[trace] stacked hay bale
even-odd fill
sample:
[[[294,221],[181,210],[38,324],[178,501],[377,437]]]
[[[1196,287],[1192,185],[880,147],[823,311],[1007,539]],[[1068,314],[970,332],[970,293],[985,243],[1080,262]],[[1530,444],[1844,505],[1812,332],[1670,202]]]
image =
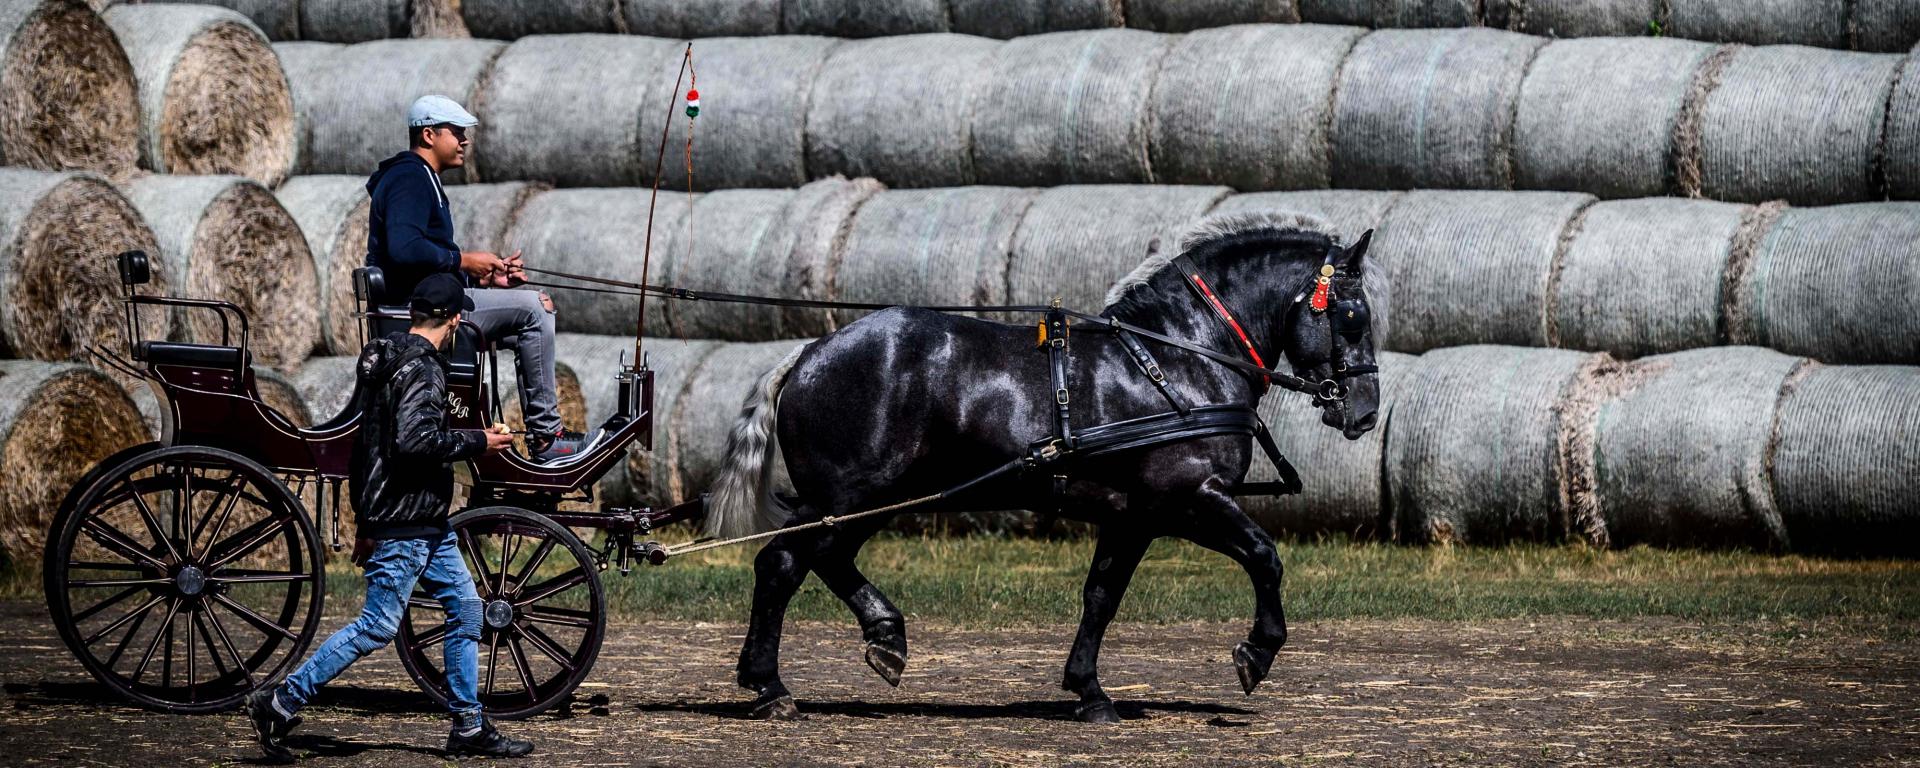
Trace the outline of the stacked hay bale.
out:
[[[1404,194],[1399,192],[1357,190],[1310,190],[1294,192],[1266,192],[1234,195],[1223,200],[1212,209],[1213,214],[1270,211],[1293,211],[1313,214],[1330,224],[1343,242],[1352,243],[1367,231],[1379,229],[1391,207]]]
[[[1099,29],[1123,26],[1125,20],[1124,3],[1120,0],[948,0],[953,32],[1002,39],[1048,32]]]
[[[1578,189],[1609,198],[1664,194],[1670,188],[1674,130],[1697,68],[1715,49],[1712,45],[1684,40],[1616,38],[1554,41],[1542,48],[1531,64],[1521,87],[1514,129],[1515,186],[1527,189],[1554,190]]]
[[[1030,189],[995,187],[970,187],[933,190],[884,191],[862,205],[853,217],[835,272],[836,298],[848,302],[924,305],[994,305],[1007,303],[1007,273],[1015,235],[1038,192]],[[837,325],[844,325],[866,313],[839,309],[834,313]]]
[[[142,292],[167,293],[174,276],[159,252],[155,236],[132,204],[107,182],[89,174],[41,172],[19,168],[0,168],[0,349],[13,356],[50,360],[85,360],[90,345],[123,355],[127,351],[126,318],[115,256],[125,250],[145,250],[152,258],[152,281]],[[141,312],[142,331],[152,338],[166,338],[173,329],[173,317],[161,309]]]
[[[1742,2],[1738,0],[1686,0],[1675,2],[1671,2],[1663,28],[1665,33],[1682,38],[1715,41],[1738,42],[1760,45],[1788,43],[1844,49],[1848,44],[1848,0],[1798,0],[1784,3],[1762,2]]]
[[[248,18],[230,10],[207,6],[169,5],[128,5],[109,9],[104,16],[129,58],[138,81],[144,122],[140,147],[140,165],[155,172],[181,174],[239,174],[273,187],[294,171],[298,137],[293,100],[287,81],[265,35]]]
[[[845,42],[834,49],[814,78],[806,122],[807,168],[816,175],[878,176],[895,186],[932,187],[975,183],[973,121],[976,105],[989,80],[984,73],[1001,43],[974,37],[941,34]]]
[[[1106,288],[1146,258],[1153,240],[1165,237],[1162,247],[1171,247],[1171,237],[1210,211],[1230,191],[1223,187],[1194,187],[1102,185],[1056,187],[1042,191],[1028,208],[1015,234],[1007,281],[1007,301],[1016,304],[1045,304],[1059,297],[1065,306],[1091,312],[1103,305]]]
[[[358,355],[313,357],[307,360],[298,372],[291,375],[289,380],[312,416],[324,423],[340,415],[351,403],[356,387],[355,363]]]
[[[467,29],[476,37],[511,40],[533,35],[546,35],[580,33],[625,33],[629,31],[621,7],[624,3],[619,0],[459,0],[457,7]]]
[[[792,36],[780,37],[703,39],[698,42],[697,67],[700,88],[711,96],[702,103],[722,117],[703,122],[697,137],[693,171],[696,188],[795,187],[808,181],[806,133],[810,99],[823,64],[840,42],[829,38]],[[688,170],[683,151],[675,147],[662,165],[661,184],[668,189],[686,189]],[[646,178],[651,178],[656,152],[644,154]]]
[[[1550,341],[1554,346],[1607,351],[1626,358],[1714,345],[1724,342],[1721,305],[1727,265],[1750,208],[1744,206],[1708,201],[1653,198],[1598,202],[1587,209],[1564,254],[1550,301],[1552,309]]]
[[[0,360],[0,474],[9,480],[0,486],[0,560],[33,563],[45,545],[45,535],[65,493],[95,464],[118,451],[150,439],[143,420],[123,389],[102,373],[78,364]]]
[[[943,0],[896,0],[884,3],[850,2],[843,0],[784,0],[781,9],[781,23],[783,31],[789,34],[824,35],[859,38],[903,35],[948,31],[950,24],[947,3]]]
[[[1920,552],[1920,517],[1914,516],[1914,466],[1920,466],[1920,442],[1912,438],[1920,428],[1920,368],[1887,366],[1813,367],[1790,380],[1780,400],[1770,457],[1771,493],[1795,552],[1912,557]]]
[[[639,282],[649,243],[649,197],[645,188],[608,188],[604,189],[563,189],[538,192],[526,200],[506,237],[503,253],[521,252],[531,267]],[[638,299],[629,295],[562,290],[556,297],[556,323],[561,331],[586,333],[631,334],[635,327]],[[651,222],[652,270],[664,269],[670,243],[680,230],[691,205],[687,195],[662,194]],[[660,332],[668,328],[666,301],[648,300],[646,326]]]
[[[652,183],[662,121],[673,118],[660,108],[667,103],[686,47],[679,41],[612,35],[556,35],[520,39],[500,54],[482,88],[475,112],[484,122],[473,147],[481,174],[488,180],[543,180],[559,186],[646,186]]]
[[[996,50],[972,118],[974,164],[981,183],[1037,185],[1152,181],[1148,151],[1149,101],[1154,75],[1170,45],[1170,37],[1131,29],[1043,34],[1011,40]]]
[[[1884,149],[1886,181],[1890,198],[1907,200],[1920,199],[1920,54],[1909,54],[1899,76],[1899,81],[1889,104]],[[1916,46],[1915,51],[1920,52],[1920,46]]]
[[[385,40],[346,46],[318,43],[281,43],[274,46],[282,61],[298,108],[302,151],[299,172],[306,174],[368,174],[383,160],[405,149],[404,131],[408,107],[419,96],[436,93],[453,99],[480,115],[479,96],[495,58],[507,47],[488,40]],[[448,181],[476,178],[475,167],[448,173]],[[489,123],[475,132],[475,152],[486,144],[478,137],[493,128]]]
[[[1729,335],[1734,343],[1757,344],[1830,362],[1920,364],[1920,203],[1879,203],[1785,210],[1766,233],[1748,264],[1740,265],[1728,292]]]
[[[772,342],[723,344],[709,354],[687,379],[671,411],[660,409],[668,428],[666,446],[673,473],[667,485],[672,499],[683,500],[709,489],[724,463],[726,443],[743,402],[757,380],[789,354],[812,340],[786,340]],[[776,467],[775,490],[792,487]]]
[[[299,428],[313,425],[313,415],[293,380],[273,369],[263,366],[253,366],[255,392],[265,405],[277,412]]]
[[[675,503],[705,488],[685,489],[676,479],[680,405],[690,382],[710,355],[723,346],[716,341],[648,339],[645,345],[646,362],[653,374],[652,447],[638,443],[630,447],[624,465],[610,472],[599,486],[603,496],[659,507]],[[597,336],[581,334],[560,334],[557,338],[557,357],[578,373],[589,422],[597,425],[616,411],[618,368],[622,360],[632,363],[633,341],[632,336]],[[727,408],[737,414],[738,402]]]
[[[319,299],[319,350],[336,355],[356,355],[363,334],[353,284],[353,272],[366,264],[370,200],[362,176],[322,175],[291,178],[277,193],[277,199],[298,224],[313,260]]]
[[[526,182],[507,182],[494,184],[468,184],[450,187],[445,190],[455,231],[454,238],[463,251],[487,251],[506,256],[512,253],[508,248],[508,235],[521,210],[534,195],[546,190],[545,185]]]
[[[1387,425],[1395,402],[1408,395],[1407,388],[1417,357],[1381,351],[1375,360],[1380,369],[1379,425],[1357,440],[1347,440],[1338,429],[1321,423],[1321,412],[1308,398],[1275,392],[1262,399],[1259,408],[1280,452],[1298,472],[1304,489],[1300,495],[1240,498],[1241,507],[1270,533],[1299,537],[1335,535],[1358,539],[1373,539],[1385,533],[1382,464]],[[1277,471],[1256,445],[1248,482],[1276,481]]]
[[[140,108],[138,84],[126,54],[106,23],[84,3],[73,0],[8,0],[0,3],[0,103],[0,163],[48,170],[93,170],[119,177],[133,171],[140,155]]]
[[[315,346],[320,331],[316,269],[299,226],[268,190],[249,180],[233,176],[147,176],[125,186],[126,195],[154,230],[161,262],[173,277],[175,293],[199,298],[228,300],[250,319],[250,346],[256,360],[283,370],[295,371]],[[175,319],[174,339],[200,343],[220,343],[222,323],[213,312],[179,310]],[[239,344],[237,327],[228,343]]]
[[[1234,25],[1280,23],[1296,23],[1301,21],[1299,0],[1131,0],[1125,9],[1127,26],[1166,32],[1186,32]]]
[[[233,10],[245,16],[272,41],[300,40],[300,0],[192,0],[144,0],[149,3],[174,3],[218,6]],[[119,5],[121,0],[96,0],[100,5]],[[318,4],[324,0],[310,0],[311,3]]]
[[[1475,0],[1299,0],[1299,14],[1302,20],[1312,23],[1358,25],[1380,28],[1407,27],[1467,27],[1479,24],[1479,3]]]
[[[624,17],[627,29],[631,34],[683,39],[692,38],[761,35],[775,35],[780,33],[782,0],[709,0],[702,2],[628,2],[624,4]]]

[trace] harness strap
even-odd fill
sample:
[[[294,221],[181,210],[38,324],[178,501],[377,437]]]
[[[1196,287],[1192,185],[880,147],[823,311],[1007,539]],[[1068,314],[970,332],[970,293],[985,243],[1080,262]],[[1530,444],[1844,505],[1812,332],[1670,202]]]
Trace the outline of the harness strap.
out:
[[[1067,344],[1068,324],[1064,312],[1055,308],[1046,315],[1047,335],[1044,341],[1049,357],[1055,411],[1054,437],[1064,441],[1072,441],[1070,422],[1070,397],[1067,374]]]
[[[1267,366],[1255,348],[1248,334],[1223,302],[1212,290],[1184,254],[1169,260],[1183,275],[1185,284],[1199,296],[1204,304],[1211,308],[1214,312],[1232,331],[1255,366],[1266,370]]]
[[[1129,354],[1130,358],[1136,366],[1155,386],[1157,390],[1176,411],[1184,415],[1191,411],[1190,406],[1171,389],[1166,376],[1149,350],[1131,332],[1116,328],[1114,332],[1116,337]]]

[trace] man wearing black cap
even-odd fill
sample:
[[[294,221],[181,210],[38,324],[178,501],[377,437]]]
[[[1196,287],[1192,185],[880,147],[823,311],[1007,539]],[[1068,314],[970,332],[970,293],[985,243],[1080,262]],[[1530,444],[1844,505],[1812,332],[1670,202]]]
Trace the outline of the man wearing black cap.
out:
[[[358,660],[392,642],[416,582],[423,584],[449,615],[443,649],[454,722],[445,747],[454,755],[524,756],[534,745],[503,736],[485,718],[477,698],[477,646],[483,621],[483,607],[447,520],[453,485],[451,464],[509,448],[513,437],[503,432],[446,428],[446,358],[463,312],[474,310],[460,280],[449,274],[434,274],[421,279],[410,297],[411,329],[372,341],[362,350],[357,367],[362,414],[349,471],[349,488],[359,533],[353,560],[365,570],[366,593],[361,616],[329,638],[281,684],[250,694],[245,708],[267,757],[284,762],[294,757],[283,738],[300,722],[296,714],[324,685]]]

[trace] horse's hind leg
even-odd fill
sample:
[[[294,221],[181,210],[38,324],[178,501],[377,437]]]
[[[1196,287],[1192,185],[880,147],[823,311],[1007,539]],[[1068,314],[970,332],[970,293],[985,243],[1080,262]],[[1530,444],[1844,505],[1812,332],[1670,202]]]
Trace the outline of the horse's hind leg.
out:
[[[865,661],[891,685],[898,686],[906,664],[908,649],[904,615],[856,568],[855,557],[862,546],[884,524],[884,520],[871,519],[849,525],[836,533],[830,546],[823,551],[813,566],[813,571],[852,611],[861,625],[866,644]]]
[[[1210,481],[1198,489],[1193,510],[1196,526],[1185,537],[1198,544],[1226,555],[1240,564],[1249,576],[1255,591],[1255,619],[1248,638],[1235,648],[1233,655],[1237,673],[1245,693],[1250,694],[1267,675],[1273,659],[1287,638],[1281,587],[1283,571],[1273,539],[1248,516],[1233,499]]]
[[[755,558],[755,586],[749,626],[737,666],[737,684],[758,694],[749,715],[756,719],[797,719],[801,714],[780,678],[778,671],[779,651],[785,613],[791,599],[803,581],[816,552],[822,543],[820,535],[806,533],[775,536]]]
[[[1109,525],[1101,529],[1093,560],[1083,591],[1083,613],[1079,629],[1066,665],[1063,688],[1079,695],[1081,700],[1075,715],[1085,722],[1118,723],[1120,718],[1111,700],[1099,684],[1097,671],[1098,655],[1105,632],[1122,600],[1131,578],[1151,539],[1140,532]]]

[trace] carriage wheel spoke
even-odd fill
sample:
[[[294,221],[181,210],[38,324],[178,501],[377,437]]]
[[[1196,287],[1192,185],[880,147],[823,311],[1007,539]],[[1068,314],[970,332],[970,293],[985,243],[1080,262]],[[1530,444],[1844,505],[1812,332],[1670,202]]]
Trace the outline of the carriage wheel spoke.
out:
[[[209,581],[219,583],[272,583],[310,581],[314,578],[314,574],[294,572],[276,572],[254,571],[237,572],[233,570],[227,570],[222,573],[231,575],[210,576]]]
[[[91,561],[71,561],[67,563],[67,570],[99,570],[128,571],[145,573],[153,569],[130,563],[118,563]]]
[[[287,519],[282,517],[274,517],[258,521],[208,549],[208,570],[216,569],[227,563],[251,553],[287,526]]]
[[[104,628],[85,639],[82,644],[86,646],[91,646],[103,637],[129,622],[138,618],[144,622],[144,617],[155,606],[166,599],[165,595],[156,595],[152,599],[130,611]],[[104,606],[96,606],[97,609]]]
[[[218,603],[226,607],[251,624],[262,630],[266,630],[282,636],[289,640],[298,640],[297,635],[291,630],[276,623],[262,616],[254,610],[223,595],[217,593],[212,595],[213,599]]]
[[[189,701],[197,701],[197,672],[195,658],[195,623],[191,620],[195,613],[190,610],[185,626],[186,637],[184,646],[187,682],[189,697]]]
[[[102,521],[97,517],[90,517],[82,523],[82,531],[102,546],[132,560],[143,561],[153,569],[163,571],[167,570],[168,565],[146,551],[115,527]]]
[[[133,595],[144,591],[138,585],[121,591],[72,616],[71,623],[76,626],[82,622],[110,606],[118,603]]]
[[[441,606],[437,601],[417,593],[409,598],[408,605],[410,608],[433,609],[439,609]]]
[[[503,555],[497,576],[497,587],[495,591],[496,595],[506,595],[507,580],[512,561],[517,548],[515,544],[519,538],[509,531],[505,536],[502,546]]]
[[[448,624],[443,622],[424,631],[415,636],[414,643],[417,648],[427,648],[440,643],[449,633]]]
[[[536,626],[530,625],[518,630],[533,647],[570,673],[575,671],[575,666],[555,641]]]
[[[207,628],[203,619],[207,612],[195,612],[192,620],[195,625],[199,627],[199,634],[219,677],[224,678],[229,671],[215,644],[213,635]]]
[[[489,658],[485,688],[483,694],[491,695],[494,688],[499,652],[499,644],[500,634],[495,632],[489,640]]]
[[[557,544],[557,539],[544,537],[518,575],[513,578],[511,582],[515,595],[522,589]]]
[[[132,486],[132,481],[130,477],[123,481],[129,488],[132,500],[144,523],[158,543],[163,544],[173,561],[177,561],[182,558],[170,538],[164,533],[157,519],[151,509],[137,489]]]
[[[577,567],[572,570],[529,589],[528,593],[514,602],[517,607],[526,606],[548,598],[587,581],[587,573],[583,568]]]
[[[214,520],[214,515],[217,509],[219,513],[218,523],[213,525],[213,532],[208,539],[217,539],[240,499],[238,472],[232,472],[225,482],[225,488],[209,507],[209,513],[200,519],[187,543],[190,557],[195,554],[194,545]]]
[[[169,607],[165,620],[165,629],[157,629],[153,640],[149,645],[132,674],[130,681],[137,684],[149,665],[155,652],[164,638],[167,642],[169,653],[168,665],[170,666],[171,639],[171,629],[174,615],[178,612],[179,601],[169,601]]]
[[[142,579],[76,580],[67,582],[68,588],[78,588],[142,586],[170,584],[173,580],[168,578],[144,578]]]
[[[182,466],[179,470],[181,477],[181,483],[173,489],[174,507],[170,520],[173,538],[183,541],[189,552],[191,551],[191,543],[184,540],[185,533],[191,530],[192,503],[193,491],[191,487],[192,468]],[[183,521],[190,524],[184,526]]]
[[[252,670],[246,667],[231,638],[215,612],[208,610],[205,615],[222,642],[222,647],[226,650],[234,664],[234,668],[241,670],[251,688],[254,682]]]
[[[472,564],[475,571],[472,575],[477,585],[483,588],[492,580],[491,572],[487,569],[487,563],[482,554],[479,544],[468,529],[459,529],[457,535],[458,545]]]
[[[527,621],[582,628],[591,628],[593,616],[589,612],[552,607],[530,606],[523,611]]]
[[[165,625],[164,632],[166,639],[162,650],[163,661],[162,688],[172,688],[171,684],[174,662],[175,628],[176,624],[174,620],[175,615],[170,614]]]
[[[507,639],[512,659],[520,679],[525,689],[529,701],[537,701],[538,697],[536,685],[532,677],[530,663],[519,641],[519,637],[509,635]]]

